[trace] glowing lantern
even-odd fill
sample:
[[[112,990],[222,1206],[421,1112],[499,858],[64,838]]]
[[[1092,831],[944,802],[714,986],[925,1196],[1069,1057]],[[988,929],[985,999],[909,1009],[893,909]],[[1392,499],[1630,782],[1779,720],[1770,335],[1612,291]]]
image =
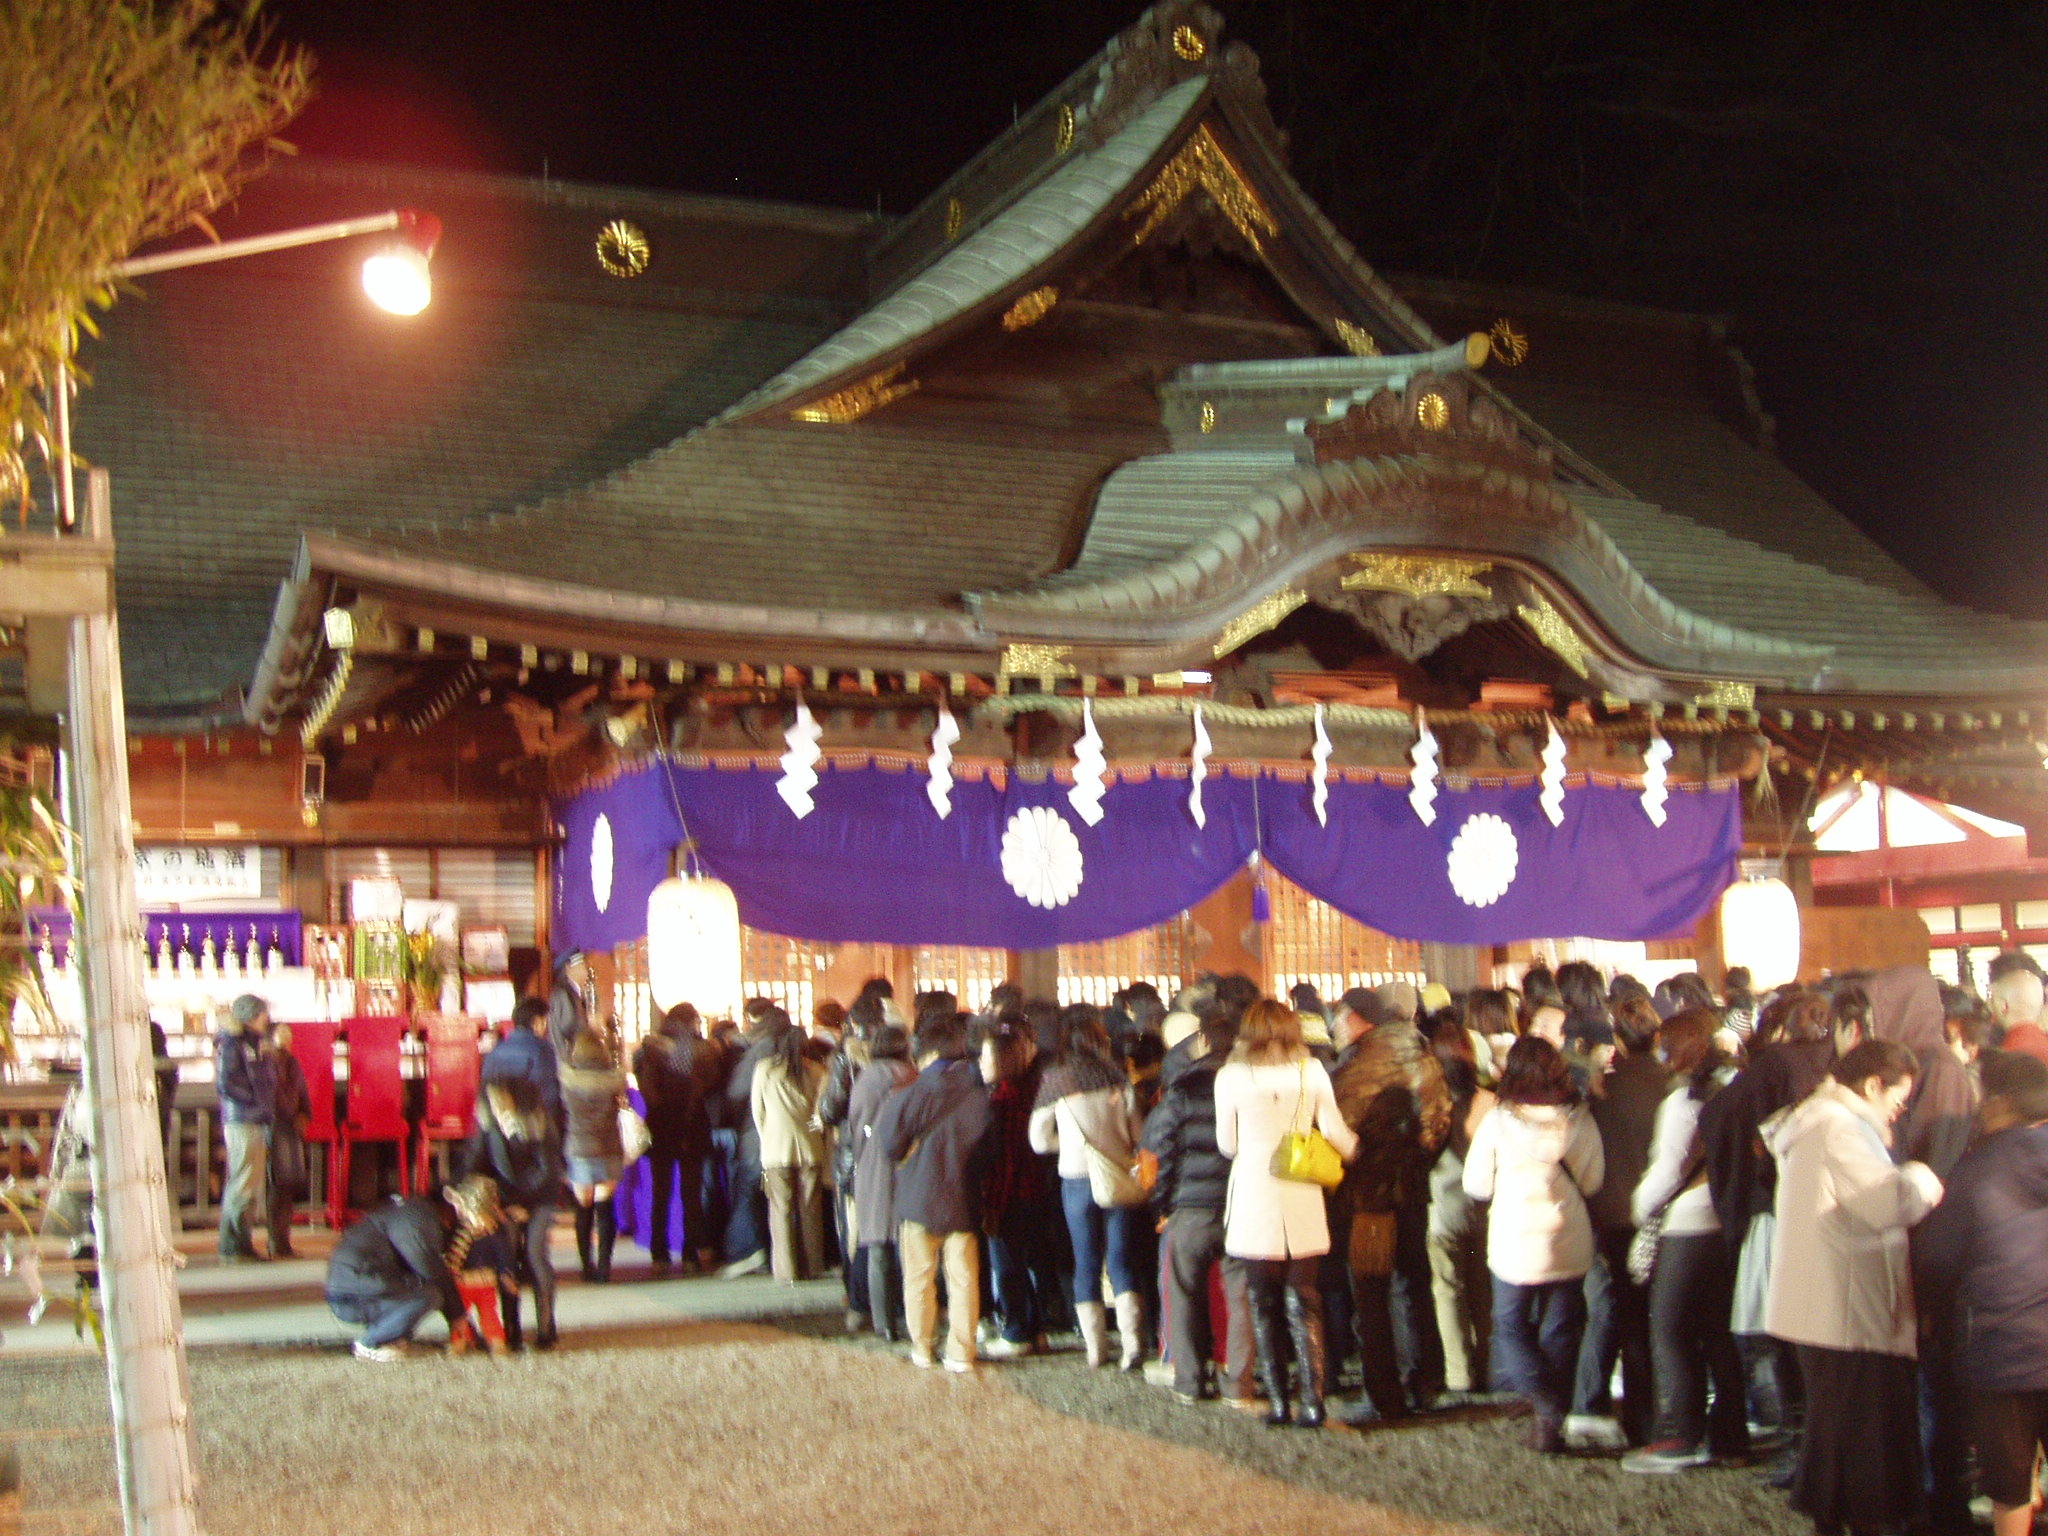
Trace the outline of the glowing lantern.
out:
[[[1739,881],[1725,892],[1719,905],[1723,960],[1728,967],[1743,966],[1751,971],[1753,986],[1759,991],[1796,981],[1801,963],[1801,918],[1795,894],[1781,879],[1767,878]]]
[[[737,1018],[742,1004],[741,929],[736,899],[728,885],[710,878],[671,878],[656,885],[649,898],[647,924],[647,976],[654,1007],[661,1014],[682,1000],[692,1002],[706,1019]]]

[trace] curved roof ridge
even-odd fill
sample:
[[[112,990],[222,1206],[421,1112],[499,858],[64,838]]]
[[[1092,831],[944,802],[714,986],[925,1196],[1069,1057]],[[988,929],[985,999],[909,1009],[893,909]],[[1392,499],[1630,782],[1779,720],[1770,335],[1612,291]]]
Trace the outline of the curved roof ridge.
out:
[[[728,424],[872,369],[886,357],[972,312],[1053,259],[1112,206],[1207,99],[1211,81],[1202,75],[1173,87],[1100,148],[1076,154],[936,260],[797,361],[720,413],[707,426]]]

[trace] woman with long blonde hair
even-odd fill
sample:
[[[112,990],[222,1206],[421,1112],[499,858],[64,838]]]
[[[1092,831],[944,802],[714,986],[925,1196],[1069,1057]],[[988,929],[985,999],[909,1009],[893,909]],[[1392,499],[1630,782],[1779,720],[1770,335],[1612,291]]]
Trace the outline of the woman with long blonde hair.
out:
[[[1307,1429],[1324,1424],[1325,1351],[1317,1267],[1331,1245],[1323,1190],[1318,1185],[1279,1178],[1270,1171],[1276,1150],[1289,1131],[1319,1130],[1347,1160],[1356,1153],[1356,1137],[1339,1112],[1327,1071],[1306,1049],[1300,1014],[1278,1001],[1263,998],[1247,1009],[1229,1059],[1216,1075],[1215,1095],[1218,1150],[1232,1160],[1225,1227],[1225,1254],[1245,1270],[1251,1305],[1254,1345],[1269,1404],[1266,1423],[1277,1428],[1289,1424],[1289,1383],[1283,1334],[1290,1335],[1298,1376],[1299,1410],[1291,1422]]]

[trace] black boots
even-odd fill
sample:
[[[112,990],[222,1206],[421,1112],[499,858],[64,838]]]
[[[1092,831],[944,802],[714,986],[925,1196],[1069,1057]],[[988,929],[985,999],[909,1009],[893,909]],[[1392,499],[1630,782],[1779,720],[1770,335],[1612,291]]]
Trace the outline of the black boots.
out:
[[[1325,1342],[1321,1324],[1320,1298],[1289,1288],[1285,1296],[1286,1317],[1298,1366],[1299,1388],[1299,1408],[1294,1421],[1299,1428],[1321,1428],[1325,1421],[1324,1389],[1326,1368]]]
[[[523,1335],[520,1298],[518,1290],[502,1285],[498,1289],[498,1297],[507,1350],[517,1351],[523,1347]]]
[[[595,1207],[596,1243],[595,1282],[608,1284],[611,1278],[612,1257],[617,1234],[617,1212],[613,1199],[607,1199]]]
[[[1278,1286],[1254,1281],[1250,1289],[1250,1309],[1258,1377],[1270,1403],[1264,1422],[1270,1427],[1285,1427],[1289,1422],[1287,1366]]]
[[[592,1260],[592,1237],[594,1214],[592,1207],[577,1204],[574,1211],[575,1237],[580,1266],[581,1277],[586,1284],[595,1280],[595,1270]]]

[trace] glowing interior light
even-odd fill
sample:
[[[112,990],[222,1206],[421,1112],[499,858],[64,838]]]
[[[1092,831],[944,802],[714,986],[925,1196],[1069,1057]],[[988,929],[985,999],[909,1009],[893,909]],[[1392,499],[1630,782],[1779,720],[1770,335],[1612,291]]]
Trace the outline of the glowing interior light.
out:
[[[382,309],[395,315],[412,316],[423,312],[433,296],[428,256],[404,241],[395,241],[370,256],[363,266],[363,286],[370,299]]]

